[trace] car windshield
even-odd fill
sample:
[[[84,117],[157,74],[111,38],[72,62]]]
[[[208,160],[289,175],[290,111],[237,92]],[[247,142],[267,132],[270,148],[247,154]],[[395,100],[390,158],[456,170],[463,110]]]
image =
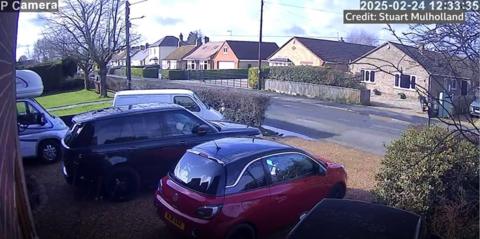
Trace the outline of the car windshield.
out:
[[[213,160],[207,158],[190,152],[187,152],[180,160],[175,168],[171,174],[175,180],[179,182],[183,185],[195,191],[202,193],[213,195],[217,194],[221,180],[223,177],[225,171],[222,165]]]
[[[200,98],[196,95],[198,94],[194,93],[193,96],[195,100],[199,105],[201,108],[202,106],[209,109],[210,108],[207,104],[203,103],[202,99],[201,101]]]

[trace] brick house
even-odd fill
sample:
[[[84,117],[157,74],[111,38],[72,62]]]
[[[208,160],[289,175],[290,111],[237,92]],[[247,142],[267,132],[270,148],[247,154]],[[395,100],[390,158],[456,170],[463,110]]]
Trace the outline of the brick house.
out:
[[[316,66],[325,66],[330,67],[344,71],[347,71],[349,62],[356,59],[373,49],[375,47],[359,44],[349,43],[342,41],[337,41],[318,39],[299,37],[293,37],[282,46],[268,58],[269,64],[271,66],[303,65]]]
[[[468,96],[473,95],[472,89],[478,85],[478,72],[472,71],[472,67],[463,64],[459,64],[461,60],[457,58],[459,61],[455,65],[450,68],[451,64],[446,61],[446,57],[437,52],[429,51],[421,47],[408,46],[392,42],[387,42],[354,60],[350,65],[350,71],[355,74],[360,74],[368,89],[370,89],[377,99],[387,102],[392,100],[399,99],[399,95],[406,95],[406,101],[418,102],[419,96],[419,91],[423,96],[427,92],[437,98],[440,92],[447,92],[454,97],[454,100],[460,96]]]
[[[176,49],[167,56],[162,62],[162,69],[176,69],[183,70],[187,69],[187,61],[183,59],[184,57],[188,55],[194,51],[198,48],[196,45],[184,45]]]
[[[220,51],[218,51],[213,60],[215,69],[230,69],[247,68],[254,67],[258,66],[258,47],[259,43],[254,41],[240,41],[226,40],[220,48]],[[262,64],[268,65],[267,58],[274,52],[279,48],[277,44],[272,42],[262,42],[261,49],[261,56]]]
[[[215,65],[213,59],[218,51],[219,51],[221,46],[222,46],[223,42],[207,42],[197,48],[192,52],[182,59],[187,62],[187,70],[204,70],[215,69],[214,67]]]

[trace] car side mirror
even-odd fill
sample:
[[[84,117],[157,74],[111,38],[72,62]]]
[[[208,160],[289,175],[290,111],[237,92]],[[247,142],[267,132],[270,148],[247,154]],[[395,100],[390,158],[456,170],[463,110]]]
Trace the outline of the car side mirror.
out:
[[[210,129],[211,128],[207,125],[203,124],[198,126],[193,129],[193,133],[198,135],[201,136],[206,135]]]

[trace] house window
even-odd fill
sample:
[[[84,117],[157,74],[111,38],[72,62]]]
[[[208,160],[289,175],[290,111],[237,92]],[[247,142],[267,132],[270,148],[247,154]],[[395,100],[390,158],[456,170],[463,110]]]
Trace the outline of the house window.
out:
[[[416,87],[416,76],[403,74],[395,74],[395,87],[405,89],[415,89]]]
[[[223,52],[225,55],[228,51],[228,48],[226,47],[223,48]]]
[[[201,64],[201,69],[207,70],[208,68],[208,61],[203,61]]]
[[[445,82],[445,86],[448,91],[455,91],[457,88],[457,83],[456,79],[446,79]]]
[[[375,73],[376,75],[375,71],[369,70],[361,70],[362,77],[362,81],[367,82],[373,82],[371,83],[375,82]]]
[[[195,62],[193,61],[191,61],[189,65],[189,69],[194,70],[195,68]]]
[[[468,94],[468,88],[469,82],[465,80],[462,80],[461,83],[461,95],[464,96]]]

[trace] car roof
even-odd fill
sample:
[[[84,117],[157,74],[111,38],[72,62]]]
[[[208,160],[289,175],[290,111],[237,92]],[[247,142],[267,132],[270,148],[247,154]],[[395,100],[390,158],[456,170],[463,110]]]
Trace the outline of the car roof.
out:
[[[121,96],[140,95],[159,95],[166,94],[179,95],[177,94],[186,95],[193,95],[193,93],[191,90],[179,89],[154,89],[150,90],[132,90],[120,91],[115,94],[115,96]]]
[[[302,152],[302,151],[291,146],[268,140],[257,138],[225,138],[211,141],[198,145],[191,150],[207,155],[206,156],[214,158],[226,164],[228,164],[260,155],[271,152],[293,151],[298,152]]]
[[[79,123],[101,119],[107,118],[111,118],[120,116],[125,115],[129,115],[134,113],[153,112],[173,110],[181,110],[185,108],[175,104],[157,103],[152,103],[150,104],[140,104],[106,108],[99,110],[91,111],[81,114],[77,115],[72,119],[74,123]]]

